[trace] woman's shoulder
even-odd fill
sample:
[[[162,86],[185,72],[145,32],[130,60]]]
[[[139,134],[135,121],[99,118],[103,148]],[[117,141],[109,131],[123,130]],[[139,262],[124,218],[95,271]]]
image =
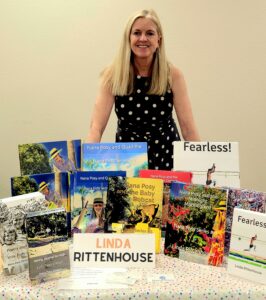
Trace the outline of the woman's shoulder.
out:
[[[177,67],[173,65],[171,65],[169,66],[170,70],[170,74],[172,81],[174,81],[178,80],[183,79],[183,74],[181,70]]]

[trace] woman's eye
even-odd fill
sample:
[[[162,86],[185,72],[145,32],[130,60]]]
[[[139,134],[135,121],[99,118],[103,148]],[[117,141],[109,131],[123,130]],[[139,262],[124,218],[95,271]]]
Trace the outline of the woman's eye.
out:
[[[139,32],[133,32],[134,35],[138,36],[142,33]]]
[[[154,34],[154,32],[147,32],[148,37],[149,36],[153,36]]]

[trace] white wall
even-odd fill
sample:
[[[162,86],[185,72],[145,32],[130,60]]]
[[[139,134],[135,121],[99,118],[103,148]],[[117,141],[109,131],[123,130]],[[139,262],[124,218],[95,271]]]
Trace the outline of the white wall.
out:
[[[266,191],[265,180],[266,161],[265,156],[266,141],[263,121],[266,107],[266,38],[265,34],[266,22],[266,0],[223,0],[166,0],[162,1],[136,0],[16,0],[0,0],[0,136],[1,140],[0,163],[0,198],[10,196],[10,177],[20,175],[17,145],[25,143],[61,140],[76,138],[86,138],[91,111],[97,90],[99,74],[103,67],[111,61],[120,41],[125,22],[130,14],[142,8],[154,8],[160,16],[164,29],[168,58],[184,72],[189,89],[195,117],[202,140],[223,141],[240,141],[241,187]],[[116,123],[113,113],[103,138],[107,142],[114,141]]]

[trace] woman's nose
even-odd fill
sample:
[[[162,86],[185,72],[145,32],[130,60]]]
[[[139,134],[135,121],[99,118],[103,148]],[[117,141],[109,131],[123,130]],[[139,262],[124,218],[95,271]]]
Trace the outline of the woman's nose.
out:
[[[146,41],[147,39],[147,37],[145,33],[142,33],[140,37],[141,42],[142,41]]]

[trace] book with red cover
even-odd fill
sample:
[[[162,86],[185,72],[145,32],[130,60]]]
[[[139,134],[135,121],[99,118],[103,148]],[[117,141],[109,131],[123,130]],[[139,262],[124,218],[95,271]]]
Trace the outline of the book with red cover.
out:
[[[162,179],[164,183],[163,199],[162,216],[162,230],[165,230],[167,222],[168,210],[168,206],[170,195],[170,184],[172,181],[176,181],[183,182],[188,184],[192,183],[192,176],[193,176],[192,172],[178,171],[156,170],[140,170],[139,173],[139,177],[145,178],[149,178]]]

